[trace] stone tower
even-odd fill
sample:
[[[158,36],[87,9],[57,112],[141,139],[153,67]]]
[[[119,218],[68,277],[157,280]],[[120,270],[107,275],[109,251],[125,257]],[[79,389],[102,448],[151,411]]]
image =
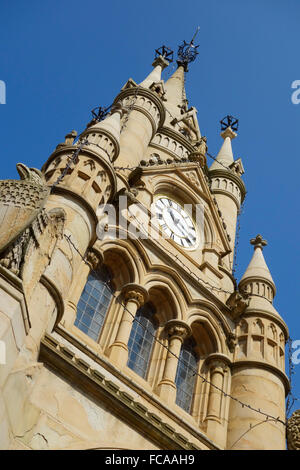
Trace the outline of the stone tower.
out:
[[[223,146],[208,169],[206,138],[200,134],[196,108],[188,106],[185,88],[185,75],[196,49],[192,41],[181,49],[175,72],[165,82],[161,75],[171,59],[171,51],[164,47],[157,51],[152,72],[139,84],[131,79],[123,86],[106,116],[96,116],[79,136],[73,131],[57,146],[40,171],[18,163],[21,180],[0,180],[0,449],[285,449],[285,398],[289,385],[284,369],[284,349],[288,334],[287,327],[273,305],[275,286],[262,254],[265,242],[259,234],[253,241],[254,255],[239,285],[232,274],[237,219],[245,194],[242,161],[234,159],[231,142],[237,134],[229,124],[222,130]]]

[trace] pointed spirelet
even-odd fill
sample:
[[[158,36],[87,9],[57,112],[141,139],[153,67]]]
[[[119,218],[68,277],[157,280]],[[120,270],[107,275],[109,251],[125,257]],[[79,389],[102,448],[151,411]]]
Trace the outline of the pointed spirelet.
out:
[[[149,88],[152,84],[161,81],[161,76],[162,72],[169,64],[169,63],[165,58],[160,55],[154,61],[152,65],[154,68],[151,72],[139,85],[145,88]]]
[[[234,159],[231,141],[238,135],[230,128],[232,127],[227,127],[221,134],[224,140],[221,148],[216,158],[212,164],[209,170],[218,169],[224,169],[224,166],[228,168],[234,163]]]
[[[250,243],[255,246],[253,256],[239,284],[239,288],[249,294],[250,300],[247,310],[256,310],[268,312],[278,316],[279,314],[274,307],[272,303],[276,292],[276,287],[263,255],[263,247],[267,245],[266,239],[264,241],[261,235],[257,235],[256,238],[250,240]]]
[[[257,235],[255,239],[251,239],[250,243],[254,246],[254,251],[253,256],[240,282],[249,278],[260,278],[270,282],[274,287],[275,290],[275,285],[272,277],[263,255],[262,248],[267,245],[267,241],[263,239],[261,235]]]
[[[178,67],[170,78],[166,81],[165,86],[166,95],[165,96],[166,100],[165,105],[166,107],[172,115],[173,119],[174,118],[182,114],[182,110],[186,109],[187,103],[185,88],[185,73],[184,66],[179,63]]]
[[[120,152],[120,146],[121,118],[124,112],[124,110],[120,104],[115,104],[110,113],[104,120],[100,121],[95,124],[88,127],[81,135],[81,139],[87,139],[89,143],[89,148],[94,147],[94,150],[97,151],[102,148],[104,150],[105,150],[111,161],[115,160]]]

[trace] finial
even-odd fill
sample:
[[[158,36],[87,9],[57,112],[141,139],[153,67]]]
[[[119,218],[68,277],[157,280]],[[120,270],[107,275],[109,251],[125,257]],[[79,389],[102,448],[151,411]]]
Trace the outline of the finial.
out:
[[[155,59],[157,59],[160,55],[170,63],[173,62],[173,54],[174,54],[173,50],[172,50],[164,45],[159,48],[155,50]]]
[[[200,27],[198,26],[194,35],[190,43],[188,43],[184,40],[183,44],[179,46],[177,55],[179,60],[177,60],[178,65],[182,65],[186,72],[188,69],[188,64],[196,59],[196,56],[200,53],[198,53],[197,49],[199,45],[195,46],[194,44],[194,40],[199,31]]]
[[[108,114],[111,107],[111,106],[104,108],[106,107],[98,106],[100,107],[95,107],[91,112],[93,117],[91,121],[87,124],[86,128],[90,127],[103,120],[107,115]]]
[[[267,241],[263,239],[262,235],[259,234],[256,236],[257,237],[250,240],[250,244],[254,245],[254,249],[258,248],[262,248],[261,249],[265,246],[267,246]]]
[[[236,118],[230,115],[226,115],[220,122],[221,126],[221,131],[225,131],[226,129],[230,127],[232,130],[236,132],[238,129],[239,120]]]
[[[93,116],[93,117],[97,122],[101,121],[105,118],[109,111],[110,107],[110,106],[106,108],[101,106],[94,108],[91,112]]]

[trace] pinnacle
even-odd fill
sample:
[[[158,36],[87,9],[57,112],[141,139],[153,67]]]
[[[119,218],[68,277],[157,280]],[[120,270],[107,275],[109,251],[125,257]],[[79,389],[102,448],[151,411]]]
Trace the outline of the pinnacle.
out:
[[[149,88],[152,84],[161,81],[161,74],[165,67],[166,68],[169,64],[169,63],[164,57],[160,56],[158,56],[154,61],[152,65],[154,68],[151,72],[139,85],[145,88]]]
[[[267,245],[267,242],[263,239],[261,235],[257,235],[256,238],[251,239],[250,243],[254,246],[254,252],[251,260],[241,280],[241,282],[249,278],[254,279],[254,278],[263,279],[270,282],[275,288],[274,282],[270,272],[263,255],[262,251],[263,247]]]
[[[218,154],[215,160],[212,164],[210,168],[210,170],[218,169],[222,169],[225,167],[224,166],[229,168],[234,162],[234,158],[232,148],[231,140],[234,139],[237,135],[229,126],[226,130],[221,133],[222,138],[223,137],[224,141]]]
[[[171,77],[167,80],[165,84],[166,98],[167,100],[165,105],[171,114],[172,114],[173,118],[181,114],[183,109],[186,109],[187,100],[185,90],[185,73],[184,68],[180,63],[178,67],[175,71]]]

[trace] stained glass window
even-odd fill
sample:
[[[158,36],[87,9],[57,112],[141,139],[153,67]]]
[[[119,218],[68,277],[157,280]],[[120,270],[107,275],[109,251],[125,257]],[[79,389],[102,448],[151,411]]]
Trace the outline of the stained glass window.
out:
[[[77,314],[75,322],[76,326],[90,337],[96,341],[98,340],[110,302],[111,302],[112,296],[111,276],[108,270],[105,266],[102,266],[95,275],[92,271],[89,275],[85,286],[77,306]]]

